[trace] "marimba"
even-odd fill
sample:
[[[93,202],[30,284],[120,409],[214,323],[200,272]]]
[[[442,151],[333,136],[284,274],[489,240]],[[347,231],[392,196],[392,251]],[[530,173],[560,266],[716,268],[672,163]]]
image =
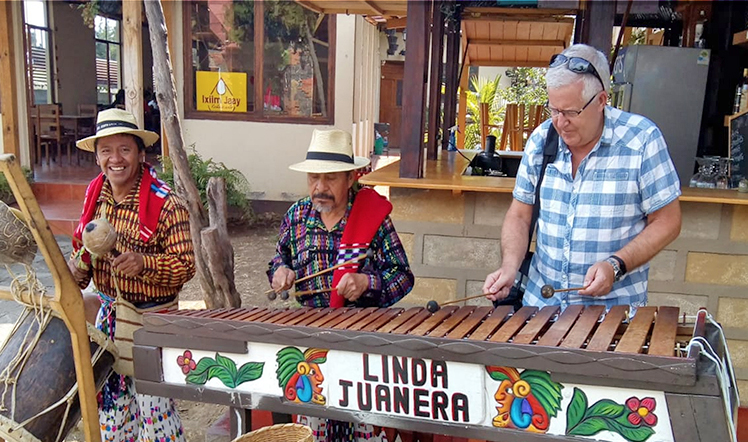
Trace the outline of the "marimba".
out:
[[[137,391],[155,395],[226,404],[238,408],[294,413],[426,432],[498,441],[573,441],[594,439],[614,441],[732,441],[738,397],[721,330],[702,309],[697,317],[681,317],[676,307],[641,307],[629,320],[628,307],[571,306],[561,312],[558,307],[524,307],[513,314],[511,307],[449,306],[433,314],[422,308],[265,309],[261,308],[186,311],[144,315],[144,328],[135,333],[135,372]]]

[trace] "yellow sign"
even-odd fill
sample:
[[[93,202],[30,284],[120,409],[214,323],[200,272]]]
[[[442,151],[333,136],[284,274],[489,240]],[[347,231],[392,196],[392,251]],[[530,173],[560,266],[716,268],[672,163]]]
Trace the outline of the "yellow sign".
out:
[[[202,71],[197,71],[196,83],[197,110],[217,112],[247,112],[247,73],[233,73]]]

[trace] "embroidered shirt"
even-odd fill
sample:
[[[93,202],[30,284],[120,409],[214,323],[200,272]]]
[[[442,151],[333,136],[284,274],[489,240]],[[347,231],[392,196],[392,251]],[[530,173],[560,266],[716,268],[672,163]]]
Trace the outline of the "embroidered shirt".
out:
[[[660,130],[647,118],[606,106],[603,133],[597,144],[579,165],[576,176],[572,177],[572,154],[560,136],[556,162],[548,164],[541,188],[536,250],[531,265],[524,301],[526,305],[539,306],[551,304],[604,304],[608,307],[619,304],[644,305],[647,301],[648,264],[628,271],[621,281],[615,283],[610,293],[603,297],[580,296],[575,292],[563,293],[546,300],[539,295],[543,284],[551,284],[557,289],[582,286],[585,274],[592,265],[619,251],[645,228],[648,215],[673,202],[680,194],[679,180]],[[550,119],[537,128],[529,138],[517,177],[513,195],[520,202],[533,205],[536,184],[542,163],[545,138],[550,124]]]
[[[110,296],[117,296],[116,286],[127,301],[135,303],[153,302],[162,303],[174,299],[183,285],[195,275],[194,251],[189,228],[189,215],[183,202],[171,192],[168,196],[160,214],[156,231],[146,244],[142,241],[139,231],[139,192],[141,177],[136,184],[123,200],[118,203],[114,201],[110,181],[105,181],[98,199],[94,219],[103,217],[107,219],[118,235],[115,250],[122,253],[130,251],[142,254],[144,259],[144,269],[139,276],[131,277],[112,271],[110,258],[94,259],[92,276],[97,289]],[[87,287],[89,280],[81,282],[81,287]]]
[[[292,205],[282,220],[275,257],[269,262],[268,278],[272,283],[272,276],[279,267],[286,266],[294,271],[297,279],[334,266],[338,255],[338,248],[356,195],[350,191],[348,204],[345,214],[338,224],[328,231],[322,220],[318,211],[314,209],[310,197],[305,198]],[[363,259],[358,272],[369,275],[369,288],[355,304],[359,305],[385,307],[392,305],[406,295],[413,286],[414,278],[409,266],[405,252],[389,216],[385,219],[372,240],[370,247],[374,253],[374,257]],[[333,271],[296,285],[296,291],[304,291],[331,288],[333,277]],[[328,307],[330,302],[330,292],[301,297],[298,301],[303,305],[313,307]]]

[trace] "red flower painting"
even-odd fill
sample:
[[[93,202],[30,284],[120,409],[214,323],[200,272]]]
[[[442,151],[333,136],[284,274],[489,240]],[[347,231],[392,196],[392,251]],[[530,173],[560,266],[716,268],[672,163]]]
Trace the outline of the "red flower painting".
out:
[[[654,398],[648,397],[641,399],[641,400],[635,397],[628,398],[625,403],[630,412],[628,415],[628,420],[631,424],[639,426],[643,421],[647,426],[654,427],[657,423],[657,417],[653,412],[656,406],[656,402]]]
[[[183,355],[177,357],[177,363],[181,368],[185,375],[196,368],[196,363],[193,359],[192,354],[190,350],[186,350]]]

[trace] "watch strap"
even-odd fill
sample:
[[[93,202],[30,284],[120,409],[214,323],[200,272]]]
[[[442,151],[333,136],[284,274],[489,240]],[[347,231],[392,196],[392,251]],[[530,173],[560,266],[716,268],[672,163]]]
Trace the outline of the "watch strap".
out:
[[[627,267],[625,263],[619,256],[615,255],[612,255],[609,257],[614,259],[618,262],[622,275],[625,275],[627,272]]]

